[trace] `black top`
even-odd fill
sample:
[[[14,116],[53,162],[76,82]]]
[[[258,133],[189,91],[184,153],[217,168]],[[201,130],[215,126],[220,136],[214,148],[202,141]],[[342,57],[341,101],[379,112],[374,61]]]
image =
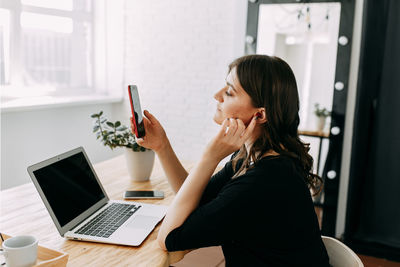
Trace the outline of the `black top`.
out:
[[[223,250],[227,267],[240,266],[329,266],[327,253],[321,238],[318,222],[309,190],[301,176],[296,173],[293,160],[284,156],[269,156],[263,158],[255,164],[254,168],[234,179],[230,179],[234,174],[231,160],[221,170],[212,177],[205,190],[199,205],[189,216],[183,224],[169,233],[165,241],[167,251],[173,251],[221,245]],[[236,169],[240,168],[241,160]]]

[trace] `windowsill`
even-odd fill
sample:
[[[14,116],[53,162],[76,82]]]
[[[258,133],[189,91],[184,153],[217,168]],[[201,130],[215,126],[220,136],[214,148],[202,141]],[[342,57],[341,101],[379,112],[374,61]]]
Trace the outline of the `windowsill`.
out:
[[[14,99],[8,101],[2,102],[0,107],[1,113],[14,112],[18,112],[31,110],[35,110],[55,108],[67,107],[88,105],[95,104],[114,103],[123,102],[123,96],[90,95],[86,95],[84,96],[73,96],[69,97],[53,96],[48,96],[34,97]]]

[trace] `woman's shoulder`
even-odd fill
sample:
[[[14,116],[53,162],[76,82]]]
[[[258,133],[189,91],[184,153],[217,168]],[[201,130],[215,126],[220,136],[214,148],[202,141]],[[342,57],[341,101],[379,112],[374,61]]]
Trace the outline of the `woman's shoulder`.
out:
[[[245,173],[233,178],[228,179],[221,189],[220,193],[229,198],[235,199],[238,197],[241,199],[245,198],[250,201],[268,195],[268,199],[280,199],[287,194],[281,194],[289,189],[292,192],[296,192],[303,195],[308,192],[304,182],[301,176],[297,174],[292,163],[292,159],[287,156],[272,156],[263,158],[255,163],[253,167],[249,169]]]
[[[254,164],[254,171],[265,171],[266,168],[270,172],[275,170],[279,171],[288,170],[288,166],[293,166],[294,162],[294,160],[288,156],[284,155],[276,154],[278,155],[269,155],[265,156],[259,160],[255,163]]]
[[[255,182],[256,185],[261,183],[264,184],[271,184],[279,183],[282,181],[287,180],[288,177],[297,177],[294,179],[298,180],[298,175],[296,171],[296,164],[294,160],[288,156],[284,155],[270,155],[262,158],[250,166],[250,168],[243,174],[234,179],[240,182],[246,182],[250,181]]]

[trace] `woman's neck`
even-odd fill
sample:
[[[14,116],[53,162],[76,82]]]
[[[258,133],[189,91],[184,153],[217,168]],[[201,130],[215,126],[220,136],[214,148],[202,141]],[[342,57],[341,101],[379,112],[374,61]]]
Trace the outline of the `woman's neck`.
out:
[[[250,151],[251,148],[254,143],[252,138],[250,138],[245,142],[246,152],[247,150],[247,155],[249,155]],[[266,151],[261,158],[268,156],[275,156],[280,154],[277,152],[271,149],[271,150]],[[256,159],[260,153],[260,152],[257,151],[255,154]]]

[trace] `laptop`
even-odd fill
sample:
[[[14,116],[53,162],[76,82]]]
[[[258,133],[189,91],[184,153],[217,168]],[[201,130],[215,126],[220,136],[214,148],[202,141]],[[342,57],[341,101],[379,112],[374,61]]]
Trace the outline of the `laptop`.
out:
[[[134,246],[139,246],[166,214],[167,206],[127,201],[110,200],[100,182],[83,148],[80,147],[28,167],[28,172],[48,211],[60,235],[68,239]]]

